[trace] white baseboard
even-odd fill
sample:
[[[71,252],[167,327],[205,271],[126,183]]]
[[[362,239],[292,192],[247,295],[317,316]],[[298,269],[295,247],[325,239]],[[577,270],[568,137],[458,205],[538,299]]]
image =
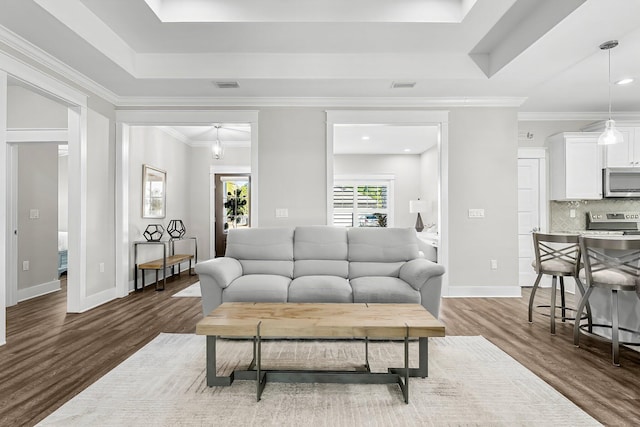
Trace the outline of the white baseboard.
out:
[[[61,289],[59,280],[55,280],[50,282],[37,285],[22,289],[18,289],[18,302],[20,302],[44,295],[54,292],[58,291]]]
[[[458,297],[456,298],[465,297],[521,297],[521,290],[520,286],[448,286],[448,295],[443,297]]]
[[[84,299],[82,304],[83,308],[81,312],[84,312],[110,301],[116,299],[116,290],[115,286],[108,289],[86,297]]]

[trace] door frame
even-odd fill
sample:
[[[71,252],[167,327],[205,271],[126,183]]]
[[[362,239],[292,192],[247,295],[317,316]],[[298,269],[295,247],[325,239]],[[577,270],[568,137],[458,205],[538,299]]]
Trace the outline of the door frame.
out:
[[[116,110],[116,117],[116,222],[115,226],[116,242],[115,246],[116,256],[116,297],[126,297],[133,288],[133,281],[129,281],[130,267],[130,256],[131,244],[129,236],[129,126],[135,126],[205,125],[210,127],[214,123],[248,123],[251,128],[251,165],[253,182],[255,186],[253,196],[251,201],[252,223],[257,225],[258,215],[258,111],[254,110]]]
[[[549,202],[547,198],[548,191],[547,168],[547,149],[543,147],[528,147],[526,148],[518,148],[518,160],[523,159],[531,159],[538,160],[538,180],[539,192],[538,196],[539,218],[539,226],[541,232],[548,232],[549,208]],[[548,282],[543,276],[542,286],[546,287]],[[518,276],[520,275],[520,271],[518,271]]]
[[[449,296],[449,220],[448,181],[449,171],[448,164],[449,138],[448,125],[449,111],[439,110],[392,110],[388,111],[376,110],[326,110],[326,163],[327,167],[326,188],[327,224],[329,224],[333,215],[333,207],[334,155],[333,151],[334,143],[334,126],[341,124],[378,124],[419,125],[438,126],[439,134],[437,146],[439,171],[438,190],[439,209],[438,214],[438,231],[440,238],[438,252],[438,263],[444,266],[445,270],[442,281],[442,296]]]
[[[87,122],[88,115],[87,95],[67,85],[37,69],[0,51],[0,170],[5,172],[0,173],[0,201],[3,205],[0,209],[0,272],[4,271],[0,285],[0,345],[6,344],[6,303],[7,281],[11,279],[8,264],[10,260],[11,241],[10,218],[10,178],[8,174],[10,155],[10,149],[7,143],[8,88],[10,79],[34,91],[67,107],[69,159],[69,247],[67,286],[67,312],[81,312],[91,308],[86,294],[87,278],[86,258],[87,254]]]
[[[8,306],[16,305],[19,301],[18,294],[18,237],[13,230],[18,230],[18,144],[25,143],[50,143],[58,145],[63,144],[68,144],[68,134],[67,129],[8,129],[6,141],[9,151],[9,161],[7,173],[8,173],[10,198],[10,209],[8,213],[9,237],[11,241],[11,250],[9,254],[6,304]]]
[[[250,193],[250,219],[252,227],[257,227],[257,224],[254,225],[254,220],[257,220],[257,215],[254,215],[252,210],[254,207],[253,199],[254,187],[254,178],[251,172],[251,166],[214,165],[210,166],[210,231],[209,235],[210,243],[210,258],[214,258],[216,255],[216,248],[215,223],[216,219],[215,188],[215,174],[243,174],[251,176]]]

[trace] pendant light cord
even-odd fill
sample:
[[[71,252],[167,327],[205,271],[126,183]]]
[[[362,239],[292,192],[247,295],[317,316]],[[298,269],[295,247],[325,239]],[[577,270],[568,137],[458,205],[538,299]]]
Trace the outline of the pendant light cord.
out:
[[[609,120],[611,120],[611,106],[612,102],[611,89],[611,49],[608,49],[608,76],[608,81],[609,101]]]

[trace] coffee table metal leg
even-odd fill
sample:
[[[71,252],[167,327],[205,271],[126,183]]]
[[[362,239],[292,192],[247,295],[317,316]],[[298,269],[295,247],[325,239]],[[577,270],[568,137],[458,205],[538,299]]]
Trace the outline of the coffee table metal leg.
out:
[[[266,384],[266,372],[261,372],[261,345],[260,326],[261,322],[259,322],[257,326],[256,335],[257,346],[256,363],[256,383],[256,394],[257,402],[259,402],[261,398],[262,393]]]
[[[370,366],[368,356],[368,346],[369,342],[368,337],[365,337],[365,367],[366,371],[370,372]]]
[[[396,372],[398,385],[399,385],[403,395],[405,403],[408,404],[409,394],[409,378],[410,374],[409,363],[409,327],[407,326],[404,342],[404,368],[395,369]]]
[[[222,376],[220,377],[216,375],[216,342],[217,336],[206,336],[206,364],[207,386],[230,386],[234,378],[234,372],[229,376]]]

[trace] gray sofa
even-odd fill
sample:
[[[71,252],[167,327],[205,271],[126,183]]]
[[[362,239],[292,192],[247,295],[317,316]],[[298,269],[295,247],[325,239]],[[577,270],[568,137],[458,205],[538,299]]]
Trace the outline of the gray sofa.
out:
[[[201,283],[203,312],[206,315],[223,302],[312,302],[335,303],[420,303],[437,318],[439,313],[443,267],[419,256],[416,232],[410,228],[349,228],[325,226],[304,226],[293,228],[255,228],[229,230],[225,256],[201,262],[194,267]]]

